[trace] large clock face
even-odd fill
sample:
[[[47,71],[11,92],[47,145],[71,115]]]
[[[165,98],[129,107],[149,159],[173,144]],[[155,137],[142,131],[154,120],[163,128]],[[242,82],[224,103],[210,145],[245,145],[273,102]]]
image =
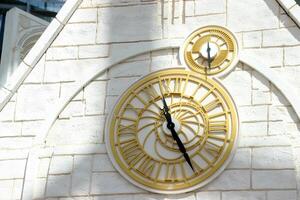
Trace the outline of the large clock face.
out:
[[[214,178],[223,170],[230,160],[237,140],[238,124],[238,118],[235,106],[231,97],[221,84],[215,80],[190,71],[178,68],[159,71],[148,75],[131,86],[120,98],[111,115],[107,125],[106,142],[108,146],[108,151],[114,165],[121,174],[134,184],[150,191],[161,193],[177,193],[186,192],[202,186]],[[163,95],[168,105],[170,114],[175,125],[175,129],[189,156],[194,170],[188,164],[167,126],[167,122],[162,110],[163,106],[162,97]]]

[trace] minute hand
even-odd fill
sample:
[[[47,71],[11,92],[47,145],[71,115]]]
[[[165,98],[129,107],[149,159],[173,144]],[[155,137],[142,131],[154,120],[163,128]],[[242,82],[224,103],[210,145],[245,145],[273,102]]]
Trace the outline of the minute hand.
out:
[[[174,128],[174,125],[173,128],[169,128],[169,125],[168,127],[170,130],[172,134],[173,139],[176,141],[180,151],[182,152],[185,159],[192,169],[194,172],[194,169],[190,160],[189,156],[186,152],[186,150],[183,144],[177,134]]]
[[[183,144],[178,136],[177,132],[175,130],[175,125],[172,121],[172,119],[170,113],[164,109],[164,112],[163,112],[167,121],[167,127],[171,132],[173,138],[176,142],[178,146],[180,151],[182,152],[185,159],[192,169],[194,172],[194,169],[191,163],[189,156],[186,152],[186,150]]]

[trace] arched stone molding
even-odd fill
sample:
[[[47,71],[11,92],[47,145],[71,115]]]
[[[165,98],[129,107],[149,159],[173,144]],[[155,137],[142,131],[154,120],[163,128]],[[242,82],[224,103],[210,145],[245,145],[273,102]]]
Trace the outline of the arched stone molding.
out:
[[[300,4],[299,6],[295,0],[277,0],[277,1],[283,8],[291,18],[295,21],[298,26],[300,26]]]
[[[36,136],[32,147],[29,153],[25,175],[23,194],[23,199],[31,199],[33,194],[33,185],[36,173],[38,170],[39,156],[43,147],[44,147],[46,138],[51,128],[61,113],[75,96],[94,79],[104,73],[110,68],[126,60],[143,54],[148,52],[166,49],[179,48],[183,41],[181,39],[171,40],[166,39],[154,42],[144,42],[135,44],[126,49],[119,49],[117,45],[112,47],[112,52],[116,52],[115,54],[99,63],[99,70],[85,80],[78,82],[74,90],[70,94],[70,95],[61,100],[56,106],[52,113],[49,114],[40,134]],[[294,91],[290,88],[293,88],[287,83],[277,74],[271,69],[266,67],[263,63],[263,61],[255,59],[247,54],[241,52],[240,58],[240,62],[244,63],[262,75],[275,86],[279,89],[279,90],[289,102],[296,113],[299,120],[300,118],[300,104],[297,103],[297,99]],[[113,48],[118,48],[118,51],[113,50]]]

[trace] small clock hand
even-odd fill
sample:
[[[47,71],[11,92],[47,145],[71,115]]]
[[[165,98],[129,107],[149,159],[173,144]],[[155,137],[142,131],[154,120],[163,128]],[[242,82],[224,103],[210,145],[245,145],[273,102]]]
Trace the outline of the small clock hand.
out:
[[[209,41],[207,44],[207,54],[208,58],[207,56],[208,62],[208,67],[211,68],[211,60],[210,51],[211,49],[209,45]]]
[[[189,155],[188,155],[184,146],[182,142],[178,136],[177,132],[175,130],[175,125],[172,121],[172,119],[170,114],[169,111],[168,113],[169,109],[165,100],[164,96],[163,95],[162,99],[164,107],[163,109],[163,113],[167,121],[167,128],[171,131],[173,139],[175,140],[179,148],[179,149],[183,155],[185,159],[192,169],[194,172],[194,169],[190,160]]]

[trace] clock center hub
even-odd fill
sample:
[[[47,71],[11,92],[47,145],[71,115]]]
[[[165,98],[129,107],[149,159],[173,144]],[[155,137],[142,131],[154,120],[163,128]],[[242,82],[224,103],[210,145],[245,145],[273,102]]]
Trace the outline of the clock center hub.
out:
[[[212,42],[209,42],[209,46],[210,52],[209,50],[210,54],[210,58],[213,59],[215,56],[216,58],[217,52],[218,54],[219,49],[216,43]],[[208,42],[207,42],[203,44],[200,50],[201,55],[206,59],[208,59]]]
[[[168,129],[167,124],[168,124],[166,120],[165,122],[164,122],[162,127],[165,134],[171,136],[172,136],[172,134],[170,130]],[[172,121],[173,122],[175,126],[174,128],[177,133],[180,129],[181,127],[181,126],[180,122],[175,118],[173,118]]]

